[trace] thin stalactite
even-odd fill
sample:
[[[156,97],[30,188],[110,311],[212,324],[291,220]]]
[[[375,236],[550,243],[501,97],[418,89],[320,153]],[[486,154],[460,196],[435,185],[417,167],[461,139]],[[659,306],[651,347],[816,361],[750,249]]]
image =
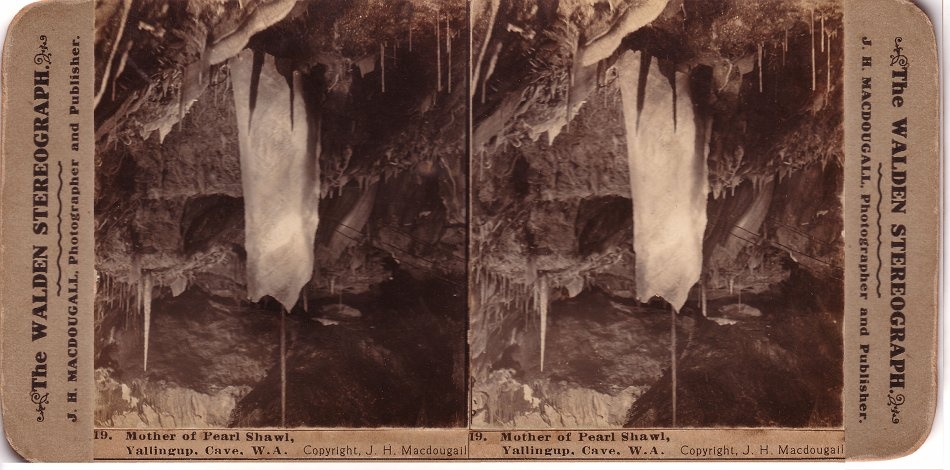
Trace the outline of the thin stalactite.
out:
[[[809,24],[810,28],[811,54],[811,69],[812,81],[811,90],[814,91],[816,90],[816,57],[814,31],[814,10],[811,10],[811,19]]]
[[[827,65],[826,66],[826,94],[830,93],[831,87],[831,36],[829,32],[827,40],[828,44],[826,52]]]
[[[438,10],[436,12],[435,24],[436,36],[436,54],[437,62],[436,60],[437,70],[437,92],[442,92],[442,76],[441,53],[441,41],[440,14]]]
[[[253,55],[249,99],[248,128],[251,128],[258,97],[259,87],[261,74],[263,70],[264,61],[265,57],[264,52],[254,50]]]
[[[450,23],[448,15],[446,15],[446,60],[447,64],[446,68],[447,74],[447,90],[451,95],[452,89],[452,58],[451,35]]]
[[[150,330],[152,303],[152,296],[153,280],[150,273],[144,274],[142,302],[143,318],[143,370],[147,372],[148,364],[148,357]]]

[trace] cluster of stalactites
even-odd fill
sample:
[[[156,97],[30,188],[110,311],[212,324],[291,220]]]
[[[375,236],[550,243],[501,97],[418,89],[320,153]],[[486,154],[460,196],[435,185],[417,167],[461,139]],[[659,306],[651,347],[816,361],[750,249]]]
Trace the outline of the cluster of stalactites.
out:
[[[550,274],[540,273],[533,269],[533,263],[529,263],[528,270],[520,277],[511,277],[487,269],[482,266],[476,266],[473,273],[477,306],[484,327],[499,323],[513,315],[525,319],[524,332],[530,329],[529,321],[537,321],[539,336],[539,370],[544,371],[549,310],[551,302],[551,293],[557,291],[565,291],[568,297],[574,297],[586,288],[587,282],[585,277],[573,277],[568,280],[563,280]],[[481,333],[490,335],[490,329]],[[517,341],[511,337],[510,342]]]
[[[156,279],[151,272],[142,270],[138,263],[134,263],[129,282],[119,281],[107,274],[99,272],[97,276],[97,290],[95,314],[97,321],[102,321],[108,313],[114,312],[125,317],[124,325],[126,329],[141,319],[143,339],[143,370],[147,371],[152,307],[154,289],[163,287],[155,283]],[[187,280],[183,277],[184,284],[177,278],[171,284],[172,294],[178,296],[187,286]]]

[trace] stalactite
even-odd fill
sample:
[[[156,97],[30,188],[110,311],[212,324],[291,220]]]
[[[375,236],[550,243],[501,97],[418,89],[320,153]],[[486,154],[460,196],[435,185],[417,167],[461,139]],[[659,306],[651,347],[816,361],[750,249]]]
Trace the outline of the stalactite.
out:
[[[141,316],[143,312],[144,288],[144,280],[140,274],[136,283],[136,295],[135,299],[136,301],[135,312],[134,310],[135,316]]]
[[[435,21],[436,39],[437,73],[437,92],[442,92],[442,77],[441,54],[441,44],[440,21],[440,15],[437,10]]]
[[[827,64],[826,67],[826,95],[830,92],[831,86],[831,35],[829,32],[828,37],[828,45],[826,53]]]
[[[446,69],[447,73],[447,90],[451,95],[452,89],[452,59],[451,34],[450,23],[448,15],[446,17],[446,59],[447,65]]]
[[[257,103],[261,75],[265,59],[265,54],[260,51],[253,51],[253,58],[249,91],[248,127],[250,128],[252,123],[253,118]]]
[[[380,55],[381,77],[381,92],[385,94],[385,42],[380,42]]]
[[[674,133],[677,129],[678,123],[678,115],[677,104],[678,102],[675,65],[670,73],[669,78],[670,85],[672,92],[672,109],[673,127]]]
[[[762,68],[763,60],[763,45],[761,42],[757,44],[757,57],[758,73],[758,77],[759,93],[763,93],[763,72]]]
[[[151,316],[153,279],[150,273],[146,273],[144,277],[143,286],[143,315],[144,319],[143,324],[143,370],[147,372],[149,341]]]
[[[811,62],[812,84],[811,90],[815,92],[816,86],[816,72],[815,65],[816,67],[815,50],[814,27],[814,10],[811,10],[810,32],[811,48]]]
[[[823,14],[820,17],[821,24],[821,28],[820,32],[821,36],[821,51],[825,53],[825,18]]]
[[[786,64],[786,56],[788,49],[788,28],[786,25],[784,32],[783,53],[782,58],[782,62],[783,68]]]
[[[411,53],[413,50],[413,41],[412,28],[411,19],[410,22],[408,30],[408,51]]]

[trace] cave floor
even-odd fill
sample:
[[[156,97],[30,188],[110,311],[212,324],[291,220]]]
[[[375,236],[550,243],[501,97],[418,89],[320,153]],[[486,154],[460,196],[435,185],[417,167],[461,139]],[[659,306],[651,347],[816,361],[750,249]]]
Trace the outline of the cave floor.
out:
[[[671,360],[671,315],[669,307],[639,303],[595,291],[552,303],[549,315],[543,372],[540,368],[540,344],[537,327],[529,325],[519,346],[510,346],[489,369],[488,376],[476,382],[476,426],[493,427],[651,427],[672,425]],[[709,318],[702,317],[695,298],[677,316],[677,426],[834,426],[841,423],[841,309],[814,302],[815,295],[802,295],[811,285],[797,285],[741,297],[743,307],[737,308],[739,296],[725,294],[708,303]]]
[[[440,281],[419,281],[403,273],[367,293],[356,295],[345,294],[312,301],[308,313],[297,307],[286,318],[286,427],[460,426],[465,424],[466,404],[464,363],[466,330],[464,291],[439,285]],[[279,311],[257,304],[239,303],[209,296],[196,288],[176,297],[156,298],[152,321],[148,373],[142,372],[141,328],[117,328],[112,352],[97,362],[100,393],[96,420],[104,424],[164,427],[177,425],[270,427],[280,425]]]

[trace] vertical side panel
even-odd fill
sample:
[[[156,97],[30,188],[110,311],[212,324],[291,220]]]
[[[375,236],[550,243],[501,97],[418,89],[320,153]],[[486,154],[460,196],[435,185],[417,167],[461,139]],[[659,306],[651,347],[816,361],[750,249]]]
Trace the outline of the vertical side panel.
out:
[[[936,46],[933,27],[926,15],[912,3],[892,0],[854,1],[846,1],[845,129],[846,149],[845,201],[846,273],[844,423],[848,458],[891,458],[908,454],[921,445],[931,430],[936,402],[936,326],[938,301],[940,221],[939,98]]]
[[[2,185],[0,240],[2,256],[2,288],[0,292],[2,373],[2,405],[5,432],[12,447],[26,459],[47,461],[86,460],[92,458],[93,385],[93,301],[96,285],[93,236],[94,147],[93,136],[93,2],[38,2],[21,11],[9,29],[3,55]]]

